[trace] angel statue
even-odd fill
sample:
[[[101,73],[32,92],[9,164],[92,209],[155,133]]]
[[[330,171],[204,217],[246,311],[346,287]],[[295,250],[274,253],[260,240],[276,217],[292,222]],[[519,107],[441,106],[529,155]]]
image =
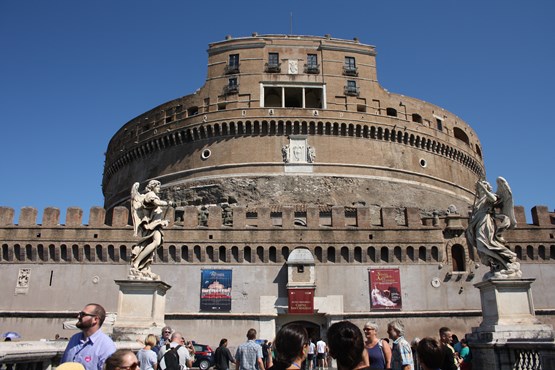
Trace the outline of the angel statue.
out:
[[[151,180],[147,185],[145,194],[139,193],[139,182],[134,183],[131,189],[131,211],[134,229],[134,237],[140,237],[139,242],[133,247],[132,252],[131,266],[128,278],[134,280],[159,280],[159,276],[151,272],[150,266],[153,260],[154,253],[163,241],[163,233],[162,229],[168,226],[168,220],[163,219],[165,215],[161,207],[174,206],[173,202],[161,200],[158,196],[161,184],[158,180]]]
[[[520,263],[516,261],[516,254],[508,248],[502,234],[505,230],[516,227],[516,220],[514,214],[514,206],[512,192],[506,180],[502,177],[497,178],[497,193],[493,192],[491,185],[486,180],[481,180],[476,183],[476,198],[473,210],[466,233],[468,245],[476,248],[483,264],[490,266],[490,272],[485,275],[483,281],[492,278],[520,278],[522,274],[520,268]]]

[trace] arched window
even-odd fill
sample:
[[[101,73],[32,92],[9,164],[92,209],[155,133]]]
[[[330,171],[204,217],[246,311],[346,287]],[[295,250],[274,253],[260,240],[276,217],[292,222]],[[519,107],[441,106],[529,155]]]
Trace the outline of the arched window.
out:
[[[546,250],[545,246],[541,245],[538,248],[538,257],[543,260],[545,260],[547,256],[546,255]]]
[[[346,262],[350,262],[349,259],[349,248],[345,246],[341,248],[341,257],[342,261]]]
[[[119,249],[119,259],[122,261],[128,261],[127,258],[127,247],[125,245],[121,245]]]
[[[213,246],[207,246],[206,249],[207,259],[212,262],[216,262],[215,257],[214,249]]]
[[[287,247],[283,247],[282,250],[282,256],[284,261],[288,261],[287,260],[289,256],[289,248]]]
[[[23,257],[21,248],[19,244],[16,244],[14,247],[14,251],[15,259],[18,261],[22,261]]]
[[[387,263],[389,262],[389,249],[386,247],[382,247],[381,250],[381,261]]]
[[[408,246],[406,251],[407,255],[407,259],[414,262],[414,248],[412,246]]]
[[[233,246],[231,250],[232,257],[234,262],[239,262],[239,248],[235,246]]]
[[[427,257],[426,247],[422,246],[419,249],[419,260],[425,262]]]
[[[456,244],[451,247],[452,270],[453,271],[464,271],[466,270],[465,265],[465,257],[464,250],[463,246],[459,244]]]
[[[319,262],[323,262],[323,254],[322,247],[318,246],[319,247],[316,247],[314,251],[316,258]]]
[[[220,246],[219,249],[219,260],[223,262],[228,262],[227,259],[226,251],[226,247],[224,246]]]
[[[243,252],[244,257],[244,261],[248,262],[252,262],[251,257],[251,248],[249,246],[245,246]]]
[[[516,245],[514,251],[516,254],[518,259],[521,260],[523,259],[522,251],[522,247],[517,245],[517,247]]]
[[[393,108],[390,108],[390,107],[386,109],[386,113],[388,117],[389,116],[397,117],[397,110]]]
[[[277,252],[276,247],[273,246],[269,248],[269,262],[277,263]]]
[[[81,259],[79,255],[79,249],[78,245],[74,245],[76,244],[72,245],[72,259],[75,261],[81,261]]]
[[[61,253],[61,259],[66,262],[70,260],[70,256],[68,252],[68,249],[66,245],[61,245],[60,249]]]
[[[181,259],[184,261],[190,262],[189,257],[189,250],[188,246],[184,245],[181,248]]]
[[[108,248],[108,256],[109,260],[114,261],[116,261],[115,249],[113,245],[109,245]]]
[[[328,247],[327,252],[327,260],[330,262],[336,262],[335,249],[334,247]]]
[[[431,254],[432,260],[437,261],[439,261],[439,251],[437,247],[433,246],[431,249]]]
[[[92,252],[92,249],[90,245],[86,245],[84,246],[84,250],[85,260],[88,261],[94,261],[94,256]]]
[[[400,247],[398,246],[397,245],[394,249],[394,256],[396,261],[401,262],[402,260],[402,251]]]
[[[96,249],[96,254],[97,260],[102,261],[104,260],[103,251],[103,249],[101,245],[97,245],[95,251]]]
[[[531,245],[527,246],[527,259],[532,260],[534,259],[534,249]]]
[[[52,261],[57,261],[58,259],[58,257],[56,253],[56,249],[55,245],[51,244],[48,249],[49,255],[49,259]]]
[[[262,246],[258,246],[260,247],[257,247],[257,257],[260,262],[264,262],[264,248]]]
[[[175,245],[170,245],[168,249],[169,253],[169,259],[173,262],[177,262],[178,259],[177,254],[177,249]]]
[[[368,260],[372,262],[376,262],[376,252],[374,247],[368,247],[367,252],[367,254]]]
[[[361,263],[362,261],[362,248],[360,247],[355,247],[354,252],[354,261]]]
[[[197,262],[204,262],[205,258],[205,257],[202,252],[202,248],[198,245],[196,245],[193,247],[193,251],[194,257],[195,258]]]
[[[32,245],[28,244],[27,246],[26,244],[26,259],[29,261],[35,261],[36,258],[34,252],[33,254],[33,249]]]
[[[468,145],[470,145],[469,138],[467,134],[463,130],[458,127],[454,127],[453,130],[453,131],[455,138],[464,142]]]

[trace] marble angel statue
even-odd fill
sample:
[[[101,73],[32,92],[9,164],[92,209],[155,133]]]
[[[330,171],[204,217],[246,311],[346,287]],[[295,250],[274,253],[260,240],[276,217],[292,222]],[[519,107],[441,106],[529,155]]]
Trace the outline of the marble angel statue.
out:
[[[481,180],[476,183],[476,200],[466,233],[466,238],[469,246],[476,248],[483,264],[490,266],[490,272],[484,276],[484,280],[492,278],[520,278],[522,274],[520,268],[520,263],[516,261],[516,254],[507,247],[506,242],[502,235],[505,230],[516,227],[516,223],[512,193],[508,183],[502,176],[497,178],[497,192],[493,192],[491,185],[486,180]]]
[[[158,194],[160,190],[161,183],[156,180],[150,180],[145,189],[147,193],[141,194],[139,191],[139,182],[134,183],[131,190],[131,211],[134,229],[134,236],[140,238],[137,244],[133,247],[132,252],[131,266],[129,274],[129,279],[140,280],[159,280],[159,276],[151,272],[150,266],[153,260],[154,254],[156,250],[163,242],[163,228],[167,227],[169,221],[164,219],[165,214],[161,207],[173,206],[173,203],[164,201],[159,198]]]

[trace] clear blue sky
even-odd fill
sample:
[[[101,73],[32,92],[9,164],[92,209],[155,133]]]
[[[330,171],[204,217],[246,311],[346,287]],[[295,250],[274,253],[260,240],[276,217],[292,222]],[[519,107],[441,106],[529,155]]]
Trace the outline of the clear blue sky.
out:
[[[555,207],[555,110],[555,0],[451,0],[251,1],[145,1],[141,0],[49,1],[2,0],[0,4],[0,87],[1,157],[0,204],[18,209],[24,206],[61,208],[63,215],[68,206],[83,207],[87,221],[89,207],[103,204],[101,183],[105,152],[109,139],[125,122],[163,102],[192,93],[203,84],[206,73],[208,43],[223,40],[225,35],[248,36],[254,32],[287,34],[291,32],[291,12],[293,34],[357,38],[378,48],[378,80],[388,90],[434,103],[458,115],[474,128],[481,140],[488,178],[494,184],[496,176],[504,176],[512,187],[516,204],[529,208],[538,204]]]

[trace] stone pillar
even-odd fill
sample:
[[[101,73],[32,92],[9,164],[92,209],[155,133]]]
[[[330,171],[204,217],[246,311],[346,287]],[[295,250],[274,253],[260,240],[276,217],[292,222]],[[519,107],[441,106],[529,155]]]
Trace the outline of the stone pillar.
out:
[[[355,208],[357,213],[356,215],[357,219],[357,227],[362,228],[368,228],[371,226],[370,223],[370,211],[368,206],[359,206]]]
[[[467,336],[473,359],[473,368],[504,370],[519,368],[520,361],[527,361],[532,358],[538,361],[551,347],[551,351],[555,348],[553,327],[543,324],[535,317],[531,288],[534,278],[524,278],[520,279],[491,279],[474,284],[480,291],[483,320],[479,327],[472,328],[472,333]]]
[[[192,206],[185,206],[184,211],[184,220],[183,220],[185,229],[186,228],[194,228],[198,227],[198,211],[196,207]]]
[[[258,226],[259,228],[263,228],[266,229],[272,227],[271,213],[271,209],[269,207],[265,206],[261,206],[257,208]]]
[[[332,227],[335,228],[345,228],[346,223],[345,216],[345,208],[341,206],[333,206],[331,211],[332,217]]]
[[[396,220],[396,208],[385,207],[381,209],[382,222],[382,226],[388,228],[394,228],[398,227]]]
[[[246,212],[244,207],[242,206],[238,206],[233,208],[233,228],[238,229],[244,229],[246,226]]]
[[[294,208],[291,206],[283,206],[282,209],[282,227],[285,228],[292,228],[294,225]],[[307,225],[308,223],[308,211],[307,213]]]
[[[117,340],[143,340],[148,333],[158,333],[165,325],[164,320],[165,314],[166,292],[172,287],[161,281],[133,280],[114,280],[119,287],[118,305],[116,322],[113,328],[113,338]]]

